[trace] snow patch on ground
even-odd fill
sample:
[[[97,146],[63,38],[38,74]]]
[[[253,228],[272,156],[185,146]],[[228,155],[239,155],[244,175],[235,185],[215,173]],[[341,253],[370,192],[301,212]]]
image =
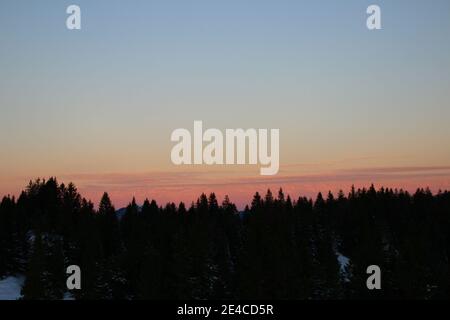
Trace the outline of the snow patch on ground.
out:
[[[338,252],[337,253],[337,257],[340,267],[341,272],[345,272],[347,267],[349,263],[349,258],[343,255]]]
[[[350,259],[347,257],[338,252],[336,252],[337,256],[337,259],[340,266],[340,272],[343,277],[343,279],[345,282],[349,282],[350,281],[350,277],[351,275],[347,269],[348,266],[350,262]]]
[[[25,280],[24,276],[18,275],[20,276],[10,276],[3,279],[0,279],[0,300],[16,300],[20,298],[21,296],[21,289]]]
[[[71,293],[69,292],[65,292],[63,298],[63,300],[75,300],[75,299]]]

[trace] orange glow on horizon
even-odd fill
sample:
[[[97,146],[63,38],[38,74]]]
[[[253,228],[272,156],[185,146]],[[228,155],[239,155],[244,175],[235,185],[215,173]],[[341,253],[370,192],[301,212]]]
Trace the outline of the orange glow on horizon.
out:
[[[424,188],[428,187],[434,192],[441,190],[450,190],[450,166],[430,167],[408,167],[345,169],[296,174],[292,171],[299,171],[297,167],[286,166],[279,175],[272,177],[264,177],[250,174],[239,171],[209,171],[136,173],[130,174],[123,173],[101,174],[78,174],[57,176],[59,183],[75,183],[81,195],[97,204],[104,191],[108,192],[116,208],[125,207],[135,196],[137,203],[142,203],[146,198],[156,200],[159,205],[164,205],[168,202],[173,202],[177,204],[182,201],[187,205],[196,200],[202,192],[206,194],[214,192],[220,201],[227,195],[241,209],[251,202],[253,196],[256,191],[264,195],[269,188],[275,195],[281,187],[286,195],[290,195],[294,201],[300,196],[315,197],[319,191],[325,194],[330,191],[336,194],[340,189],[347,193],[353,184],[356,188],[368,187],[373,183],[377,188],[381,186],[413,192],[418,188]],[[29,179],[4,180],[0,188],[1,195],[11,194],[17,196],[25,187]],[[12,188],[17,191],[11,193]]]

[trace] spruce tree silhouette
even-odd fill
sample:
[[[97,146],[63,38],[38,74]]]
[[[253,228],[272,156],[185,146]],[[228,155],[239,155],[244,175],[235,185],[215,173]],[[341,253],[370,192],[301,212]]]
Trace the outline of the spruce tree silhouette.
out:
[[[227,195],[220,204],[215,193],[203,194],[188,208],[183,203],[160,206],[153,200],[146,199],[140,208],[133,198],[120,221],[107,192],[102,197],[97,210],[91,202],[82,198],[73,184],[58,184],[56,178],[32,180],[18,198],[4,197],[0,203],[0,279],[6,276],[24,274],[26,278],[22,291],[23,299],[61,299],[66,294],[65,269],[68,265],[80,265],[82,272],[82,289],[70,293],[77,299],[379,299],[441,299],[450,297],[450,192],[441,191],[433,195],[429,189],[422,188],[413,193],[385,188],[352,189],[347,196],[341,191],[335,196],[329,191],[325,200],[321,192],[314,200],[301,196],[295,201],[280,188],[275,198],[269,189],[263,198],[257,191],[243,213],[238,211]],[[373,264],[380,266],[382,273],[382,290],[366,290],[367,267]]]

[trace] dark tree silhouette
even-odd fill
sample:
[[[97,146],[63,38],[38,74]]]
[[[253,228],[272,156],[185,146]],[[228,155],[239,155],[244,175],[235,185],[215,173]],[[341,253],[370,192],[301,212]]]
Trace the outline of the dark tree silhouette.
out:
[[[55,178],[31,182],[18,198],[4,197],[0,203],[0,277],[22,273],[27,277],[22,290],[23,299],[62,299],[67,293],[65,267],[78,264],[82,271],[82,289],[70,293],[77,299],[379,299],[440,299],[450,297],[450,192],[439,192],[434,195],[427,189],[419,189],[413,194],[400,190],[370,187],[356,190],[353,186],[347,197],[342,191],[335,196],[329,191],[325,198],[320,192],[314,200],[302,197],[294,201],[279,188],[275,197],[269,189],[263,197],[256,191],[250,206],[240,213],[227,195],[220,204],[215,194],[202,194],[188,209],[183,202],[176,206],[173,202],[161,207],[153,200],[145,200],[141,208],[133,198],[122,216],[118,216],[107,193],[103,195],[97,210],[91,202],[82,198],[73,184],[59,184]],[[382,273],[382,290],[367,290],[367,267],[374,264],[380,266]]]

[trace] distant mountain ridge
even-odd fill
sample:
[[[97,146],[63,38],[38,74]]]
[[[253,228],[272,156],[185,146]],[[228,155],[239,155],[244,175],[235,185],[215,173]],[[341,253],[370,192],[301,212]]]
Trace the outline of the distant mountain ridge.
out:
[[[124,215],[125,215],[127,208],[128,207],[124,207],[122,208],[121,208],[117,210],[116,211],[116,215],[119,220],[121,220]],[[140,212],[142,208],[142,206],[138,206],[138,212]]]

